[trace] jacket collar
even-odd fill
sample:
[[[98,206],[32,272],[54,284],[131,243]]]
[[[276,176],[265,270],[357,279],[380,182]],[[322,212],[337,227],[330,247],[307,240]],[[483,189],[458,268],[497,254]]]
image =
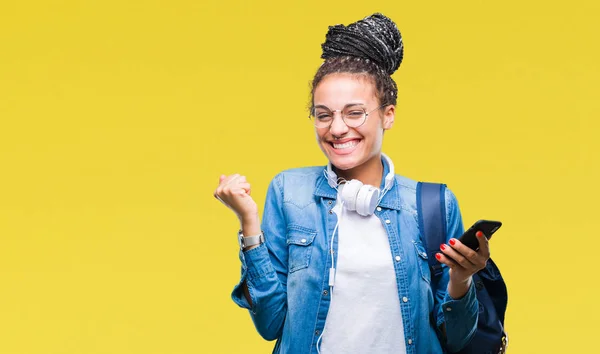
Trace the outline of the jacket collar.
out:
[[[396,178],[394,178],[391,189],[385,194],[382,200],[379,204],[380,207],[397,210],[400,210],[400,198],[398,185]],[[325,173],[321,173],[317,179],[315,191],[314,193],[316,196],[333,199],[337,199],[337,191],[329,185]],[[389,172],[389,167],[386,161],[382,157],[382,161],[384,169],[379,191],[383,190],[385,182],[385,177]],[[326,166],[323,167],[323,172],[326,171]]]

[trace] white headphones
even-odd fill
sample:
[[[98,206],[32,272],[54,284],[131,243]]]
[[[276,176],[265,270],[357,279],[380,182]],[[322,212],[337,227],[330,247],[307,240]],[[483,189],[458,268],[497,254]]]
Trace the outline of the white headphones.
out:
[[[328,183],[332,188],[337,189],[343,203],[349,210],[354,211],[363,216],[368,216],[373,214],[376,207],[384,196],[392,187],[395,175],[393,163],[389,157],[383,153],[380,153],[388,164],[389,168],[389,172],[385,177],[384,190],[380,193],[380,189],[370,185],[364,185],[360,180],[353,180],[338,184],[338,177],[332,169],[331,163],[328,163],[325,173]]]

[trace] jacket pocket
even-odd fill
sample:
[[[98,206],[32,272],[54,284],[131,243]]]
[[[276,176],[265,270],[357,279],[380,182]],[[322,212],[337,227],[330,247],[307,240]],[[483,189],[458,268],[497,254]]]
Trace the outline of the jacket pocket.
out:
[[[312,248],[311,246],[317,233],[313,230],[295,226],[289,226],[288,229],[287,241],[289,253],[288,266],[289,267],[288,272],[292,273],[308,267],[309,265],[312,253]]]
[[[412,240],[415,249],[416,255],[416,260],[418,264],[419,272],[422,278],[428,283],[430,283],[430,272],[427,253],[421,241]]]

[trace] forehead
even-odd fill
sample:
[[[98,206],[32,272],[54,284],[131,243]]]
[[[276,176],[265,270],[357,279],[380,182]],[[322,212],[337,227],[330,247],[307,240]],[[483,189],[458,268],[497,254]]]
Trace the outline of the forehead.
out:
[[[330,74],[325,76],[315,89],[314,94],[314,105],[324,105],[333,109],[339,109],[350,102],[355,103],[362,103],[366,105],[376,100],[374,86],[371,79],[361,75],[343,74]]]

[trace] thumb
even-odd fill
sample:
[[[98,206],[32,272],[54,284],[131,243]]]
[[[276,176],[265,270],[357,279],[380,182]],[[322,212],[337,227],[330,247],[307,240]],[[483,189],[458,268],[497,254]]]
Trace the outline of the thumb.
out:
[[[222,174],[223,175],[220,175],[219,179],[219,183],[221,183],[226,177],[226,176]]]

